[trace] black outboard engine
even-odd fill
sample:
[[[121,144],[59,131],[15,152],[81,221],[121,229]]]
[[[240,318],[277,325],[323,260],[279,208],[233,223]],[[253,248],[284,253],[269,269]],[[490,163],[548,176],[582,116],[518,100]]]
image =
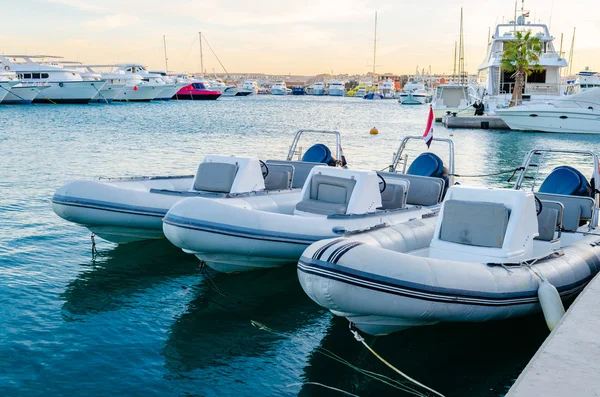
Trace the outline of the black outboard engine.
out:
[[[330,149],[326,145],[318,143],[312,146],[305,152],[301,160],[307,162],[321,163],[326,164],[330,166],[336,166],[336,160],[332,154]]]
[[[417,157],[412,163],[408,169],[407,174],[422,176],[442,178],[447,178],[448,172],[441,159],[436,154],[429,152],[424,152]]]
[[[443,194],[444,196],[449,186],[450,181],[448,177],[448,171],[440,157],[433,153],[429,152],[424,152],[417,157],[411,164],[406,173],[412,175],[441,178],[445,181],[445,185]]]
[[[543,182],[539,189],[539,193],[545,193],[589,197],[593,197],[593,191],[589,183],[583,174],[575,168],[568,166],[559,166],[553,170]]]

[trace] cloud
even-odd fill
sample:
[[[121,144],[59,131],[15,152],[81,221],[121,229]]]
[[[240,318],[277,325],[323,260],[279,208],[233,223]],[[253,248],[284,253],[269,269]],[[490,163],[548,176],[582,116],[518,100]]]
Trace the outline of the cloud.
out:
[[[111,15],[107,15],[101,18],[89,21],[85,24],[91,27],[103,29],[113,29],[135,25],[139,22],[139,18],[135,15],[121,14],[115,14]]]
[[[83,11],[98,12],[104,12],[108,11],[108,9],[98,5],[96,1],[74,0],[46,0],[47,2],[67,6],[72,7]]]

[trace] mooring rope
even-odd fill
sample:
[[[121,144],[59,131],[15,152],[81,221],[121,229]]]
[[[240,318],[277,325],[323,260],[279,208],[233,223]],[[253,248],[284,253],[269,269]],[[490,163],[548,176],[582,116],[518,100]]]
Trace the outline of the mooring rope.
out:
[[[368,345],[364,339],[358,332],[358,331],[352,322],[350,322],[350,331],[354,336],[356,340],[360,342],[374,355],[387,366],[400,375],[411,382],[441,397],[445,397],[442,394],[415,380],[396,368],[382,357],[374,350]]]

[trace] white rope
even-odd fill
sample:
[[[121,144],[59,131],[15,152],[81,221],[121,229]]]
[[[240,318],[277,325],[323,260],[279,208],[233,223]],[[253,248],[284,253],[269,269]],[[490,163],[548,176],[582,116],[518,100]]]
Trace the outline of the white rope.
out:
[[[352,329],[354,324],[350,323],[350,331],[354,336],[356,340],[360,342],[374,355],[381,361],[397,373],[402,376],[406,379],[423,388],[441,397],[445,397],[442,394],[432,389],[410,377],[396,368],[382,357],[369,346],[364,339],[358,332],[356,329]]]
[[[322,347],[317,347],[315,351],[329,358],[347,366],[366,376],[383,383],[389,386],[413,395],[420,397],[427,397],[422,393],[411,388],[411,387],[385,375],[363,369],[352,364],[346,360],[332,352]],[[251,320],[251,324],[259,329],[266,331],[275,335],[292,338],[293,337],[300,339],[303,343],[308,344],[300,337],[287,333],[274,330],[259,322]]]

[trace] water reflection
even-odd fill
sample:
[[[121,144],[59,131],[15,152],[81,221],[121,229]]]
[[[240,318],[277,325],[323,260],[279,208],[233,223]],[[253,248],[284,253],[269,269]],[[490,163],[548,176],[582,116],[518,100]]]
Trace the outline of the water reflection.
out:
[[[521,371],[547,336],[548,332],[542,314],[525,318],[484,323],[446,324],[411,329],[384,337],[366,337],[367,342],[381,355],[403,372],[447,396],[500,396],[505,394]],[[322,349],[326,349],[342,357],[354,365],[398,380],[402,380],[356,341],[349,331],[347,319],[335,317],[319,347],[312,352],[304,372],[305,382],[316,382],[342,389],[361,396],[411,395],[367,377],[348,367],[325,356]],[[304,385],[299,396],[331,396],[333,392],[311,385]]]
[[[199,263],[195,257],[184,253],[165,240],[154,240],[117,246],[111,250],[101,252],[99,257],[81,265],[87,269],[80,273],[77,278],[69,282],[65,290],[61,295],[61,299],[65,301],[63,305],[63,315],[66,321],[75,320],[82,316],[130,307],[136,304],[135,295],[158,284],[170,283],[174,278],[188,275],[199,274]]]
[[[214,370],[222,375],[229,370],[217,368],[235,366],[234,362],[251,358],[259,358],[268,360],[283,360],[290,351],[275,353],[277,343],[289,339],[259,329],[251,325],[251,320],[266,324],[280,332],[293,333],[322,317],[326,312],[307,298],[298,283],[295,266],[231,275],[209,272],[202,283],[195,287],[195,298],[188,304],[187,310],[172,324],[164,350],[165,366],[174,373],[181,374],[198,369],[204,369],[197,376],[208,380]]]

